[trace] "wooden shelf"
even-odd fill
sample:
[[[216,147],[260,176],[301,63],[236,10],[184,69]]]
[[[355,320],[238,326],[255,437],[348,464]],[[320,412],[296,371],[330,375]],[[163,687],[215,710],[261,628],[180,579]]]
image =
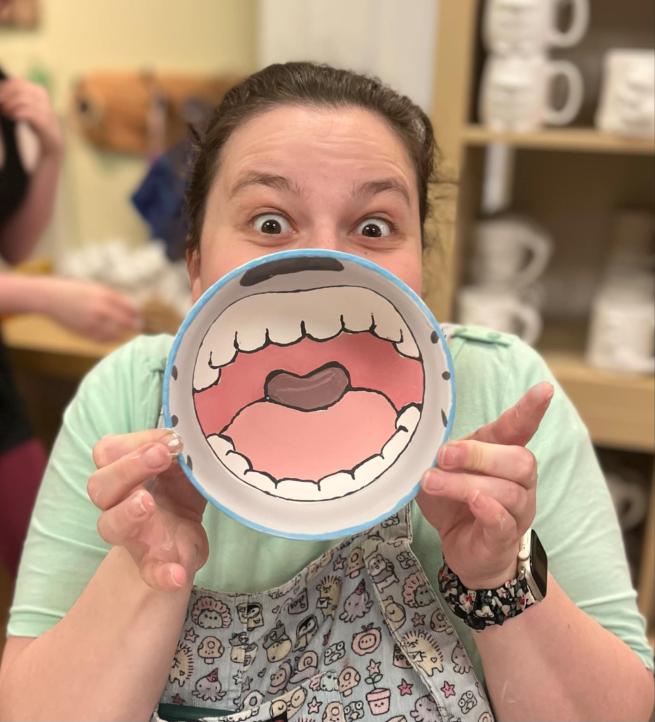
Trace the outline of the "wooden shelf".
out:
[[[593,442],[599,446],[651,453],[655,453],[655,378],[651,375],[611,372],[592,367],[585,361],[584,354],[585,329],[576,324],[547,324],[539,348],[553,373],[573,402],[589,429]]]
[[[576,152],[583,152],[648,155],[655,155],[655,139],[640,140],[624,138],[601,132],[592,128],[551,128],[526,133],[508,132],[496,132],[479,125],[470,124],[463,127],[461,135],[463,145],[483,146],[495,143],[524,148],[543,149]]]

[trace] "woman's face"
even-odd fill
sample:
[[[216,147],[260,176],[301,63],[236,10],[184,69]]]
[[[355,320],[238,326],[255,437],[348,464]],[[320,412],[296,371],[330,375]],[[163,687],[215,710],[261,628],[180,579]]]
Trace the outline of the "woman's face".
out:
[[[356,254],[376,262],[402,279],[419,294],[421,289],[421,232],[415,171],[402,143],[386,122],[373,113],[359,108],[327,109],[304,106],[281,106],[251,119],[234,132],[225,146],[219,169],[208,195],[200,245],[200,256],[190,258],[189,267],[194,301],[216,280],[242,263],[275,251],[303,248],[332,249]]]

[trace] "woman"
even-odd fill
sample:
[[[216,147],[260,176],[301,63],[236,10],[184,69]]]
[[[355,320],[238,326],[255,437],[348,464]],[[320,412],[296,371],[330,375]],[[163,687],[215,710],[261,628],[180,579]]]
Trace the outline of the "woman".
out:
[[[148,719],[160,700],[162,718],[240,713],[227,719],[403,720],[491,719],[490,707],[466,651],[484,680],[494,711],[500,719],[647,719],[652,705],[651,663],[621,547],[620,532],[585,429],[539,357],[513,337],[460,328],[451,338],[459,394],[455,441],[441,448],[438,469],[426,471],[417,503],[374,533],[334,543],[294,542],[260,535],[208,507],[170,459],[182,446],[173,432],[155,428],[159,413],[162,371],[171,338],[138,339],[104,361],[84,382],[65,419],[35,512],[22,564],[0,679],[0,710],[8,719]],[[237,264],[282,248],[312,247],[344,250],[374,260],[420,291],[422,239],[434,147],[429,119],[409,101],[370,79],[326,67],[292,63],[264,69],[227,93],[201,141],[189,188],[190,232],[188,262],[194,297]],[[520,540],[531,524],[540,532],[552,570],[545,598],[523,610],[510,603],[480,631],[472,632],[454,613],[475,624],[459,601],[459,589],[514,589]],[[456,634],[433,594],[444,555],[440,584],[453,604]],[[359,613],[347,604],[359,594]]]
[[[57,119],[44,88],[19,78],[8,78],[0,67],[0,258],[13,265],[27,259],[49,223],[53,210],[59,173],[63,155],[63,143]],[[137,314],[133,303],[121,294],[97,284],[68,279],[12,273],[0,270],[0,315],[20,313],[44,313],[75,331],[99,340],[110,340],[137,328]],[[10,369],[0,338],[0,507],[3,511],[0,526],[0,559],[12,576],[16,574],[19,558],[33,503],[46,463],[45,453],[39,442],[34,439],[12,381]],[[36,138],[35,148],[16,130],[22,122]]]

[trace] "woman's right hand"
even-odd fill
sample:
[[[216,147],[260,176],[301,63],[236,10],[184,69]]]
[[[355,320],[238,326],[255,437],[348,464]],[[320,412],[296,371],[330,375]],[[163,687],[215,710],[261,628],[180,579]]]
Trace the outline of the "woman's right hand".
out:
[[[193,582],[194,574],[207,562],[209,542],[201,522],[206,502],[184,475],[175,458],[182,448],[179,438],[167,428],[103,437],[94,447],[93,458],[98,469],[88,480],[88,492],[92,502],[102,510],[97,526],[100,536],[110,544],[124,547],[132,557],[145,583],[160,591],[175,590]]]

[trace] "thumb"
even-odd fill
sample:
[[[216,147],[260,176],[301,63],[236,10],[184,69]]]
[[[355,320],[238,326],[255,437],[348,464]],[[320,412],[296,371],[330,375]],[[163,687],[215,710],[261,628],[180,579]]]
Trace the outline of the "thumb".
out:
[[[537,430],[548,408],[554,392],[554,388],[549,382],[541,382],[528,390],[517,403],[505,411],[495,420],[481,427],[467,438],[488,443],[518,446],[526,446]]]

